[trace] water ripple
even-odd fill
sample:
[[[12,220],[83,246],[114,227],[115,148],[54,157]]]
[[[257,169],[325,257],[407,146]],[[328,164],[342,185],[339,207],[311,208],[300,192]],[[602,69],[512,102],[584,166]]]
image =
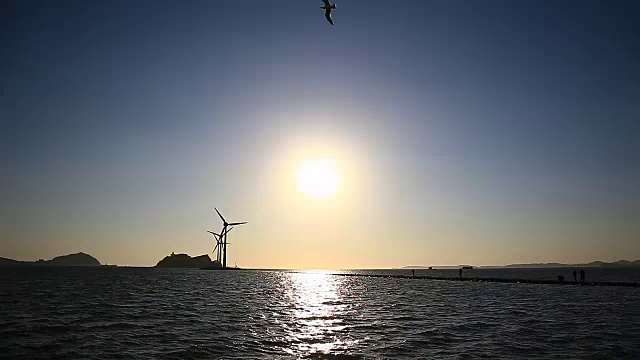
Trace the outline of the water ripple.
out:
[[[321,273],[299,273],[276,271],[211,272],[185,270],[114,268],[78,269],[34,269],[3,269],[0,273],[0,315],[0,358],[175,359],[230,359],[297,358],[320,359],[439,358],[473,359],[520,358],[534,359],[639,358],[640,308],[640,290],[633,288],[589,288],[518,284],[470,283],[400,279],[342,277]]]

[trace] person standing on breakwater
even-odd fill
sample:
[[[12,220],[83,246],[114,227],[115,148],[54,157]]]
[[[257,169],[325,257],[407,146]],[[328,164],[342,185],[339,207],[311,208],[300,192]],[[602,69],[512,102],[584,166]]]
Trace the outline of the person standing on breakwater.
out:
[[[416,270],[412,269],[412,277],[415,278],[415,271]]]
[[[585,273],[584,269],[581,269],[580,272],[580,280],[583,284],[585,281]]]
[[[462,268],[460,268],[459,271],[459,278],[462,279]]]
[[[577,271],[575,268],[573,272],[574,282],[578,283],[577,282]]]

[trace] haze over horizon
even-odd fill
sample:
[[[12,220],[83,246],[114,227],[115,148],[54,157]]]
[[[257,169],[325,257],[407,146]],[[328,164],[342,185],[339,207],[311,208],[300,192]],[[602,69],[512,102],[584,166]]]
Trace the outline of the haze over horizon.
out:
[[[518,263],[578,263],[640,259],[640,58],[639,1],[418,1],[340,0],[329,26],[318,1],[281,0],[276,9],[254,0],[124,1],[10,1],[2,27],[4,90],[0,104],[3,176],[2,184],[0,256],[20,260],[46,259],[82,251],[110,264],[152,266],[169,253],[211,254],[213,239],[205,232],[222,228],[214,206],[230,221],[249,221],[229,234],[228,263],[249,268],[387,268],[414,265],[502,265]]]

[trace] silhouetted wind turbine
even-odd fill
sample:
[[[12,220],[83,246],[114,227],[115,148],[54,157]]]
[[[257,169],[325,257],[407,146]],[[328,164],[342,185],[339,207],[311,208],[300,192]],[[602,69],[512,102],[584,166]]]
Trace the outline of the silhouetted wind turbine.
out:
[[[213,235],[216,242],[216,244],[212,252],[213,253],[217,250],[216,260],[220,263],[222,263],[221,259],[222,239],[221,235],[217,233],[210,231],[206,231],[209,233]],[[225,234],[229,232],[234,228],[230,227],[226,232]]]
[[[325,10],[325,16],[328,21],[331,25],[334,25],[331,15],[333,9],[336,9],[336,4],[332,4],[330,0],[323,0],[324,6],[320,7]]]
[[[222,236],[222,260],[223,260],[222,264],[223,268],[226,268],[226,252],[227,238],[227,234],[229,230],[231,229],[227,230],[227,227],[232,226],[242,225],[248,223],[246,222],[236,222],[230,223],[226,221],[226,220],[217,209],[218,208],[213,207],[223,222],[223,228],[221,232]]]
[[[220,252],[219,248],[220,242],[220,235],[211,231],[206,231],[213,235],[216,242],[216,244],[212,252],[212,254],[216,252],[217,249],[216,259],[219,263],[220,259]]]

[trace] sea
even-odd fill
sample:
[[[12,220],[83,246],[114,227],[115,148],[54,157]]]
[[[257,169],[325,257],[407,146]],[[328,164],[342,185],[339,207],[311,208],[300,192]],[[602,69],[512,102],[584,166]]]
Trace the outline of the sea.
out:
[[[640,359],[640,288],[473,282],[399,278],[348,277],[337,275],[340,271],[243,270],[239,271],[216,271],[115,267],[26,267],[22,268],[0,268],[0,359],[463,359]],[[477,269],[464,276],[538,278],[555,277],[560,273],[570,280],[573,269]],[[588,281],[637,281],[640,277],[639,269],[586,269]],[[416,276],[442,271],[443,277],[457,275],[457,270],[417,270]],[[406,274],[411,270],[372,270],[361,273]]]

